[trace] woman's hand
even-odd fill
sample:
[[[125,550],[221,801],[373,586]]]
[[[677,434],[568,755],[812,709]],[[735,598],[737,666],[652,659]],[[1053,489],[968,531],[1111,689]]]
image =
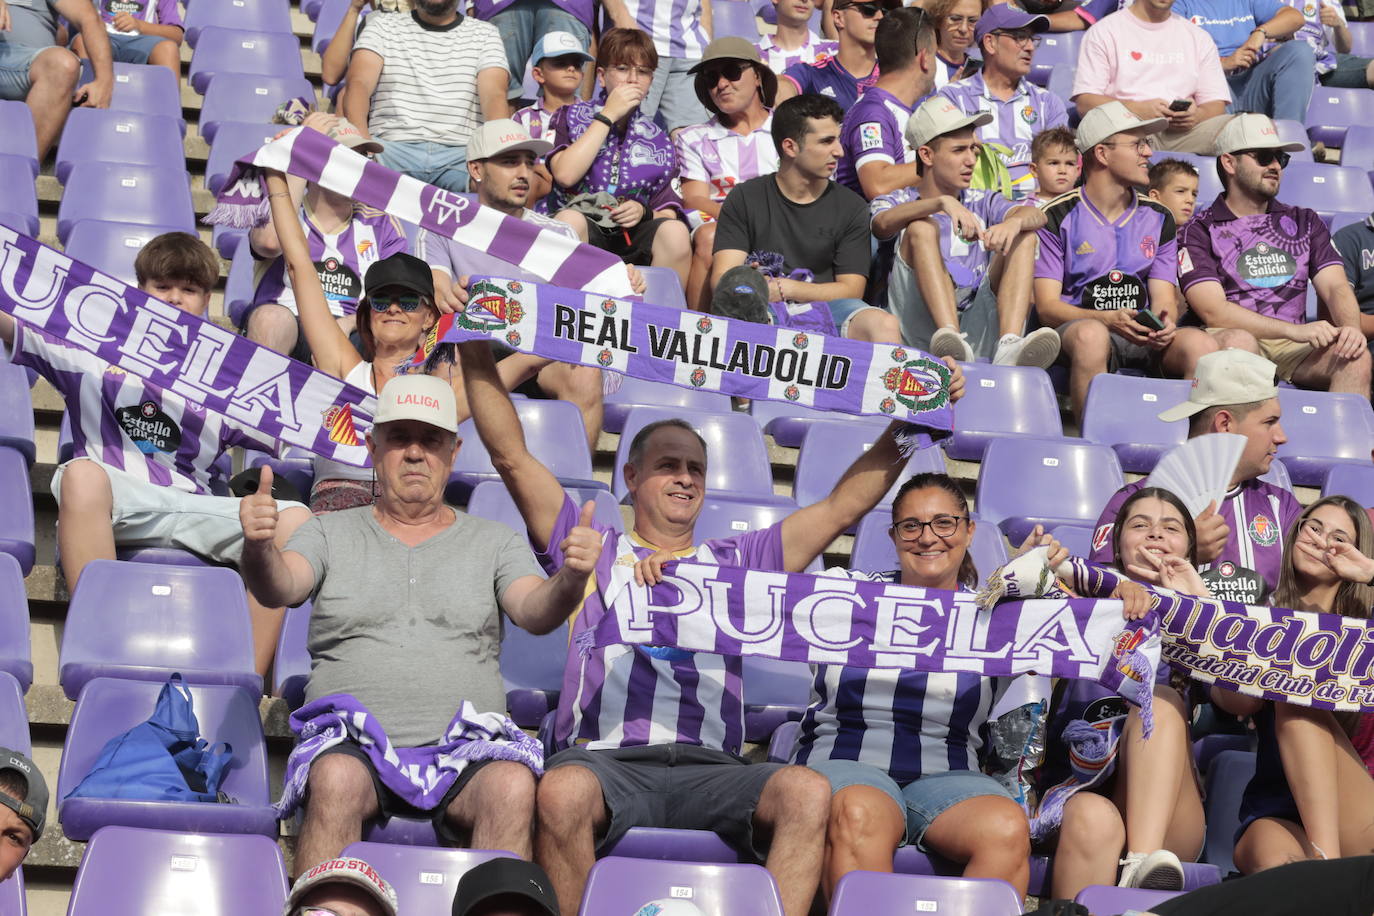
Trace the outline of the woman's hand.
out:
[[[1070,555],[1068,549],[1050,534],[1044,531],[1043,526],[1037,524],[1012,556],[1019,556],[1037,547],[1045,546],[1049,547],[1048,565],[1052,571],[1056,571],[1060,565],[1064,563]]]
[[[1153,597],[1145,588],[1138,583],[1129,581],[1122,581],[1113,591],[1109,597],[1123,601],[1123,618],[1128,621],[1133,621],[1143,619],[1152,607]]]
[[[1346,542],[1329,544],[1323,559],[1326,565],[1344,580],[1364,584],[1374,580],[1374,560],[1364,554],[1353,544]]]
[[[1127,564],[1125,572],[1137,580],[1169,589],[1178,593],[1203,597],[1210,597],[1210,592],[1197,570],[1184,558],[1169,556],[1160,556],[1147,551],[1143,554],[1149,565]]]

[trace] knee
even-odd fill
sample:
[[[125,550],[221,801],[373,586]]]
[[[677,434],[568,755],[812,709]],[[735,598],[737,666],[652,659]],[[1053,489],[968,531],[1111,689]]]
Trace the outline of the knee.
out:
[[[1074,363],[1089,362],[1105,363],[1110,351],[1110,334],[1105,325],[1095,320],[1077,320],[1063,333],[1064,348],[1069,354]]]
[[[670,220],[660,225],[655,239],[656,243],[661,244],[665,254],[671,253],[676,256],[685,257],[690,250],[691,246],[689,234],[686,226],[680,220]]]
[[[485,765],[481,771],[481,801],[483,807],[503,811],[507,817],[522,817],[527,821],[535,809],[537,783],[533,772],[525,765],[511,761],[494,761]]]
[[[696,257],[705,259],[709,259],[713,256],[714,239],[716,232],[716,222],[702,224],[691,237]]]
[[[60,508],[64,510],[73,510],[78,511],[99,508],[109,510],[112,497],[109,477],[103,468],[92,460],[78,460],[72,462],[63,470],[60,485]]]
[[[180,57],[178,44],[170,40],[163,40],[156,45],[149,54],[149,63],[174,68],[180,70]]]
[[[1225,349],[1232,348],[1245,350],[1254,354],[1259,354],[1259,345],[1257,339],[1249,332],[1241,329],[1227,328],[1211,334],[1218,349]]]
[[[1008,798],[1000,803],[988,806],[982,815],[979,832],[986,846],[1004,853],[1010,858],[1025,859],[1030,855],[1029,822],[1020,807]]]
[[[875,310],[870,313],[872,317],[869,329],[872,341],[878,343],[901,343],[901,330],[900,323],[896,316],[885,310]]]
[[[545,774],[538,784],[536,794],[536,816],[540,830],[553,836],[571,836],[591,830],[600,808],[604,805],[600,784],[593,772],[582,766],[562,766]]]
[[[74,90],[81,71],[80,59],[73,53],[63,48],[49,48],[36,57],[31,70],[33,82],[51,82],[58,85],[62,85]]]
[[[889,822],[895,806],[884,794],[880,801],[878,790],[862,793],[841,790],[832,796],[828,815],[827,834],[833,843],[844,846],[857,846],[888,832],[883,826]],[[903,818],[904,827],[904,812],[897,810],[898,815]],[[882,808],[884,804],[889,805],[892,810]]]
[[[1175,342],[1186,355],[1193,359],[1197,358],[1220,349],[1220,345],[1217,339],[1203,331],[1189,328],[1185,328],[1176,332]]]
[[[246,330],[250,339],[261,343],[260,338],[277,335],[289,329],[294,333],[296,329],[295,316],[286,308],[276,303],[263,303],[253,308],[246,321]]]
[[[314,813],[329,812],[336,816],[361,818],[375,792],[371,777],[364,765],[355,758],[340,754],[330,754],[319,758],[312,763],[309,772],[307,809]]]
[[[765,783],[759,807],[769,812],[767,818],[775,824],[786,823],[798,829],[824,831],[831,802],[831,788],[829,780],[821,774],[806,767],[793,765],[778,770]]]
[[[1092,792],[1082,791],[1075,794],[1065,806],[1060,831],[1059,844],[1060,850],[1072,850],[1081,853],[1110,849],[1114,857],[1125,844],[1125,828],[1119,811],[1111,801]]]

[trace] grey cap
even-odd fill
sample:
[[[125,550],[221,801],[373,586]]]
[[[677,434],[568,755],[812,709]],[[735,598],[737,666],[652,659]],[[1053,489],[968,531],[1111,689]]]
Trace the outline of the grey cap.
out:
[[[0,803],[14,811],[32,830],[35,843],[41,837],[44,827],[49,795],[45,779],[32,760],[23,754],[6,748],[0,748],[0,771],[13,771],[23,776],[27,785],[27,790],[23,798],[16,798],[0,790]]]

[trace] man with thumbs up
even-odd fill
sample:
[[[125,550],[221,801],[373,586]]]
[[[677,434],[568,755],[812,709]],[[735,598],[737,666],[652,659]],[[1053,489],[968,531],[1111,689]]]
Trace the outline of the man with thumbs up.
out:
[[[546,579],[522,536],[503,524],[466,515],[444,504],[443,491],[458,447],[456,402],[449,383],[426,375],[404,375],[385,383],[367,444],[380,488],[376,504],[312,518],[279,550],[274,539],[278,512],[265,494],[243,499],[240,516],[244,532],[243,574],[251,590],[267,604],[294,605],[314,597],[308,642],[313,665],[301,717],[308,719],[314,701],[363,710],[396,750],[448,743],[456,710],[465,703],[504,722],[505,696],[499,667],[502,615],[533,634],[549,633],[564,621],[580,601],[601,549],[601,538],[591,527],[592,502],[581,508],[578,521],[559,542],[568,562]],[[308,768],[304,821],[296,852],[298,872],[339,855],[345,846],[360,839],[363,822],[378,816],[430,817],[441,841],[530,855],[535,778],[530,766],[511,757],[467,762],[438,805],[419,806],[371,746],[346,740],[315,755]],[[265,469],[259,494],[270,491],[270,471]]]

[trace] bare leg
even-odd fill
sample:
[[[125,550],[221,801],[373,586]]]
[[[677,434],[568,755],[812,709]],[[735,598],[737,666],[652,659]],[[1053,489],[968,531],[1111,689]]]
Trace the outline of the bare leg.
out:
[[[1374,784],[1342,729],[1330,712],[1276,702],[1274,707],[1279,749],[1288,783],[1302,818],[1301,826],[1309,843],[1327,858],[1367,854],[1374,850]]]
[[[303,874],[313,866],[338,856],[346,846],[361,839],[362,823],[378,813],[379,806],[371,776],[360,760],[340,754],[330,754],[318,759],[311,765],[308,781],[308,797],[301,832],[296,842],[295,869],[297,875]]]
[[[44,50],[34,58],[29,71],[31,86],[25,101],[32,113],[36,133],[38,158],[41,163],[58,138],[72,105],[72,99],[80,72],[80,62],[74,54],[63,48],[52,47]]]
[[[1115,885],[1121,851],[1125,845],[1126,831],[1120,811],[1109,799],[1088,789],[1074,794],[1065,805],[1054,860],[1052,894],[1054,898],[1071,899],[1088,885]]]
[[[850,339],[879,343],[902,343],[900,323],[896,317],[886,310],[875,308],[868,308],[855,313],[848,323],[845,336]]]
[[[691,236],[693,255],[686,291],[686,300],[690,309],[708,312],[713,291],[709,283],[711,270],[716,223],[709,222],[700,226]]]
[[[899,254],[912,269],[921,295],[931,315],[934,327],[938,329],[946,327],[958,330],[959,326],[953,283],[945,266],[939,245],[938,230],[932,220],[919,220],[909,225],[902,236]]]
[[[827,898],[832,897],[835,887],[843,876],[853,870],[892,872],[893,856],[906,834],[906,812],[895,805],[887,793],[869,786],[854,785],[840,790],[831,797],[829,817],[826,836],[823,889]]]
[[[1070,358],[1070,391],[1073,410],[1081,422],[1089,386],[1094,376],[1107,371],[1111,349],[1110,333],[1105,324],[1090,318],[1072,321],[1062,335],[1063,352]]]
[[[564,765],[546,773],[537,787],[535,858],[550,876],[560,903],[560,913],[569,916],[577,914],[588,874],[595,860],[595,838],[608,827],[609,818],[599,782],[594,773],[581,765]]]
[[[684,290],[688,288],[690,267],[692,259],[692,246],[686,225],[679,220],[674,219],[661,223],[653,238],[651,264],[655,267],[669,267],[676,273]]]
[[[155,46],[149,55],[148,64],[162,66],[170,70],[179,82],[181,74],[180,45],[170,40],[164,40]]]
[[[450,804],[445,814],[447,819],[462,830],[471,831],[471,848],[507,850],[524,859],[530,859],[532,852],[532,834],[536,786],[534,774],[525,766],[511,761],[492,761],[479,770]]]
[[[1013,335],[1020,336],[1024,334],[1030,309],[1037,243],[1035,234],[1027,232],[1019,234],[1006,257],[998,257],[994,275],[999,323],[999,336]]]
[[[61,477],[58,525],[58,540],[63,570],[69,592],[74,592],[82,570],[88,562],[98,559],[115,559],[115,547],[112,523],[112,492],[109,476],[95,461],[78,459],[67,466]]]
[[[571,210],[561,210],[555,213],[554,218],[573,227],[579,238],[584,243],[588,241],[588,224],[586,219],[581,213]]]
[[[1300,825],[1286,819],[1262,818],[1253,822],[1245,831],[1236,844],[1233,856],[1234,863],[1240,872],[1247,875],[1289,863],[1318,857],[1317,853],[1310,844]]]
[[[764,785],[753,818],[755,829],[771,838],[765,865],[778,883],[785,916],[806,916],[815,897],[824,851],[824,836],[831,795],[828,778],[803,766],[789,766],[775,772]]]
[[[1191,328],[1183,328],[1176,331],[1173,341],[1163,352],[1162,367],[1166,376],[1187,379],[1192,378],[1198,359],[1210,352],[1214,352],[1223,346],[1218,337],[1214,337],[1201,329]]]
[[[1183,701],[1175,689],[1157,686],[1154,691],[1154,730],[1149,740],[1143,738],[1138,710],[1133,709],[1128,718],[1120,749],[1116,782],[1116,802],[1126,820],[1126,852],[1149,853],[1165,847],[1187,861],[1195,859],[1202,845],[1205,829],[1202,804],[1192,772],[1186,711]],[[1173,806],[1160,802],[1168,799],[1175,799]]]
[[[253,308],[249,314],[246,325],[247,338],[280,353],[289,354],[295,347],[300,333],[296,317],[285,307],[277,303],[263,303]]]
[[[1259,344],[1255,337],[1247,331],[1234,328],[1227,328],[1208,334],[1215,340],[1218,349],[1232,348],[1241,349],[1259,355]]]
[[[1295,384],[1305,388],[1324,389],[1334,392],[1356,393],[1368,398],[1370,392],[1371,362],[1368,350],[1363,348],[1355,359],[1347,360],[1336,356],[1329,347],[1318,351],[1307,358],[1295,371],[1292,379]]]
[[[547,366],[538,373],[537,380],[540,387],[544,392],[556,398],[569,401],[577,406],[581,413],[590,451],[594,454],[604,415],[604,409],[601,371],[593,367],[577,366],[565,363],[555,363]]]
[[[939,815],[925,832],[923,844],[955,862],[965,863],[964,877],[997,878],[1009,882],[1020,897],[1024,897],[1028,888],[1030,843],[1028,822],[1021,808],[1009,798],[989,795],[974,797],[954,805]]]

